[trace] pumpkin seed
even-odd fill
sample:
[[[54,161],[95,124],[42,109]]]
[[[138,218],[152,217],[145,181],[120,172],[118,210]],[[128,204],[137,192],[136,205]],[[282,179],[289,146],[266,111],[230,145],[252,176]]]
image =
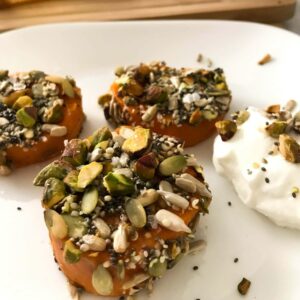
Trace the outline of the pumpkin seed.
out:
[[[203,118],[210,121],[211,120],[213,120],[217,118],[218,114],[218,112],[216,111],[207,110],[203,110],[202,114]]]
[[[67,236],[68,232],[68,229],[66,224],[64,220],[60,214],[55,211],[50,209],[46,209],[44,212],[44,219],[47,227],[50,232],[54,237],[59,239],[63,239]]]
[[[186,161],[185,157],[182,155],[176,155],[167,158],[160,163],[159,167],[159,171],[162,175],[167,176],[171,176],[169,175],[175,174],[179,172],[186,167],[187,162]]]
[[[140,228],[144,227],[146,224],[147,219],[145,210],[140,202],[136,199],[130,199],[130,200],[126,202],[125,207],[126,213],[129,219],[133,226]]]
[[[87,226],[84,220],[81,216],[77,216],[77,217],[65,214],[63,214],[61,215],[67,225],[68,229],[68,236],[71,238],[81,238],[87,231]]]
[[[98,192],[97,188],[93,186],[89,189],[85,191],[83,196],[81,205],[81,209],[84,214],[89,214],[94,211],[98,203]]]
[[[62,88],[64,94],[71,98],[74,98],[74,94],[75,95],[73,87],[69,80],[62,77],[56,76],[46,76],[45,79],[56,84],[60,84]]]
[[[162,277],[165,273],[167,270],[167,262],[165,259],[164,262],[161,262],[159,258],[155,258],[150,262],[148,271],[149,275],[153,276],[154,277]]]
[[[124,283],[122,287],[123,290],[127,290],[133,288],[138,285],[150,278],[149,274],[141,273],[136,275],[132,278],[132,279]]]
[[[113,290],[113,280],[111,275],[107,269],[102,266],[104,265],[98,265],[98,266],[94,271],[92,277],[92,284],[97,293],[101,294],[99,295],[107,296],[111,294]]]

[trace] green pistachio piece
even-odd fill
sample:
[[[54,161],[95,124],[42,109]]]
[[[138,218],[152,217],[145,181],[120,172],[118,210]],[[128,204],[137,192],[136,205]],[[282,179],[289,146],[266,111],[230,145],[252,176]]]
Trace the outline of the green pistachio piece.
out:
[[[87,226],[85,222],[84,223],[84,218],[80,216],[72,216],[67,214],[63,214],[61,215],[67,225],[68,229],[68,236],[74,238],[81,238],[87,231]]]
[[[66,177],[64,178],[63,182],[75,191],[80,192],[84,191],[83,190],[83,188],[79,188],[78,185],[78,180],[79,170],[72,170],[72,171],[68,173]]]
[[[201,111],[197,108],[191,115],[189,119],[189,123],[192,125],[196,125],[197,124],[201,121],[202,115]]]
[[[106,141],[102,141],[96,144],[95,147],[95,148],[99,148],[103,150],[105,150],[108,146],[109,142],[107,139]]]
[[[61,121],[63,117],[63,107],[59,104],[55,104],[47,110],[44,116],[44,119],[46,123],[51,123],[49,124],[57,123]]]
[[[17,121],[24,126],[24,127],[29,128],[33,127],[36,122],[37,118],[37,110],[35,107],[31,106],[32,107],[24,107],[18,110],[16,114]]]
[[[117,195],[115,196],[123,195],[123,196],[127,195],[131,195],[135,190],[134,182],[129,178],[122,174],[115,173],[111,172],[109,172],[103,179],[103,184],[107,190],[108,190],[111,195]]]
[[[87,165],[86,165],[81,168],[78,176],[78,180],[77,184],[79,188],[84,188],[90,184],[91,184],[94,179],[100,174],[103,168],[103,166],[101,163],[97,162],[92,162]]]
[[[295,139],[290,136],[286,134],[281,134],[279,137],[279,150],[280,152],[287,161],[294,163],[299,163],[300,161],[300,146]]]
[[[68,229],[66,224],[62,216],[55,211],[50,209],[46,209],[44,212],[44,219],[47,227],[49,231],[54,237],[59,239],[63,239],[67,236],[68,232]]]
[[[277,138],[286,131],[287,125],[287,123],[283,121],[275,121],[269,125],[265,128],[267,132],[271,137],[276,138]]]
[[[113,290],[113,279],[111,275],[108,270],[101,265],[99,265],[94,271],[92,277],[92,284],[97,293],[101,294],[99,295],[107,296],[111,294]]]
[[[94,211],[98,203],[98,197],[99,197],[97,188],[95,187],[91,187],[91,188],[86,190],[84,193],[82,200],[81,209],[84,214],[89,214]]]
[[[136,199],[131,199],[126,202],[125,207],[126,213],[129,219],[133,226],[134,226],[137,228],[142,228],[146,225],[147,219],[145,210],[141,203]]]
[[[44,189],[43,200],[42,199],[43,204],[46,208],[50,208],[52,207],[63,199],[66,195],[65,186],[63,182],[57,178],[51,177],[46,180]]]
[[[134,154],[139,152],[148,148],[151,138],[151,130],[140,127],[136,127],[134,130],[134,134],[130,137],[125,140],[122,146],[122,150],[129,153]]]
[[[8,77],[9,71],[7,70],[0,70],[0,80],[2,80]]]
[[[23,96],[19,97],[16,101],[13,106],[14,107],[12,108],[17,110],[22,108],[26,106],[32,106],[32,98],[28,96]]]
[[[218,112],[216,111],[206,110],[205,109],[202,113],[203,118],[210,121],[211,120],[213,120],[217,118],[218,114]]]
[[[98,101],[99,105],[104,106],[110,102],[112,98],[112,94],[108,93],[106,94],[102,94],[104,95],[99,96]]]
[[[245,111],[240,111],[238,112],[236,121],[237,125],[240,125],[247,121],[250,115],[250,113],[249,112],[244,110]]]
[[[70,164],[66,161],[56,160],[42,169],[36,176],[34,179],[33,184],[36,186],[44,186],[45,182],[48,178],[53,177],[62,180],[73,168],[71,164]]]
[[[187,164],[186,159],[183,155],[176,155],[167,158],[160,163],[159,168],[159,172],[164,176],[170,176],[179,172],[185,168]]]
[[[154,277],[162,277],[165,273],[167,269],[167,262],[165,259],[162,263],[159,258],[155,258],[150,262],[148,271],[149,275],[153,276]]]
[[[45,77],[45,73],[41,71],[37,70],[33,70],[29,72],[29,75],[32,79],[36,81],[40,79]]]
[[[77,248],[76,247],[72,242],[73,241],[67,240],[64,245],[64,249],[63,253],[65,262],[71,264],[75,263],[79,261],[81,256],[81,251]]]
[[[216,88],[210,88],[205,91],[207,95],[212,96],[225,96],[230,95],[230,91],[229,91],[225,89],[218,89],[216,85]]]
[[[91,137],[91,143],[92,147],[94,147],[99,143],[103,141],[106,141],[112,138],[112,135],[110,131],[107,127],[104,127],[94,132]]]
[[[77,166],[82,165],[86,162],[88,150],[87,151],[87,146],[85,142],[79,139],[74,139],[70,141],[69,141],[65,148],[61,158],[71,163],[72,165]]]
[[[226,141],[232,138],[235,134],[237,130],[237,126],[236,123],[230,120],[224,120],[220,121],[217,121],[215,125],[218,133],[223,141]]]

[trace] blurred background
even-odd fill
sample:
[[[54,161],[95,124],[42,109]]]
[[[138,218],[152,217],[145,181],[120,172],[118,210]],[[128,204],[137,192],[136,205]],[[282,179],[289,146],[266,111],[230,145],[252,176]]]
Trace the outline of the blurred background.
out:
[[[158,0],[48,0],[0,0],[0,31],[5,31],[11,29],[38,24],[56,22],[89,21],[128,20],[153,19],[224,19],[253,21],[279,25],[296,32],[300,34],[300,11],[296,8],[297,0]]]

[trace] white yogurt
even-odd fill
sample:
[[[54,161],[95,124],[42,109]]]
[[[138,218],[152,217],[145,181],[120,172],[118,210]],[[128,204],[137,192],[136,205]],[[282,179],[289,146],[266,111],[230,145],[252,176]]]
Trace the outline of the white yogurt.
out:
[[[296,187],[300,188],[300,164],[291,163],[285,160],[281,153],[269,154],[277,140],[267,135],[265,129],[266,123],[271,121],[264,115],[262,110],[251,107],[248,110],[250,117],[244,124],[240,125],[237,132],[230,140],[223,142],[219,135],[215,140],[214,147],[213,162],[217,172],[225,176],[232,182],[237,193],[241,200],[248,206],[260,212],[269,218],[277,224],[281,226],[300,229],[300,194],[297,194],[296,199],[292,195],[292,189]],[[295,137],[299,144],[300,140],[299,135]],[[267,171],[262,171],[263,167]]]

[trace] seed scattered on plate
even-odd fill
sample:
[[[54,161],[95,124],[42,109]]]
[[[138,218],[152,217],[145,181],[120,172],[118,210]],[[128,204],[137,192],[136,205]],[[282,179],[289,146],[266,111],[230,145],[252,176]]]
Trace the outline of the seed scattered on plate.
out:
[[[272,60],[272,58],[270,54],[266,54],[261,60],[259,60],[258,64],[260,65],[264,65],[268,63]]]

